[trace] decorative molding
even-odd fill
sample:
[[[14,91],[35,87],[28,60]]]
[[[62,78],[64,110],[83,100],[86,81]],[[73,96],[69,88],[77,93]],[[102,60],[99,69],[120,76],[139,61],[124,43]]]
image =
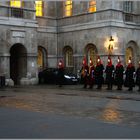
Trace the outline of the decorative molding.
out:
[[[12,31],[12,37],[14,37],[25,38],[25,32],[21,31]]]

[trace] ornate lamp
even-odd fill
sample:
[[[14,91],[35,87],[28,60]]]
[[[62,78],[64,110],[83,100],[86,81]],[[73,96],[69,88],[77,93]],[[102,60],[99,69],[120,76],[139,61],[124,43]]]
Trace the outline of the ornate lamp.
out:
[[[114,38],[113,40],[112,36],[110,36],[108,49],[110,55],[111,54],[113,50],[113,46]]]

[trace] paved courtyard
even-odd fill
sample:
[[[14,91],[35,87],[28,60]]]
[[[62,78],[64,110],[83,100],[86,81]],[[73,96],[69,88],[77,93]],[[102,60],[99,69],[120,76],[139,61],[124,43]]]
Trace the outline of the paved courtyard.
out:
[[[60,88],[56,85],[45,85],[39,86],[18,87],[6,88],[0,89],[0,138],[140,138],[140,94],[135,87],[135,90],[129,93],[125,87],[123,91],[117,91],[115,88],[111,91],[107,91],[104,86],[102,90],[90,89],[83,89],[81,85],[70,85],[64,86]]]

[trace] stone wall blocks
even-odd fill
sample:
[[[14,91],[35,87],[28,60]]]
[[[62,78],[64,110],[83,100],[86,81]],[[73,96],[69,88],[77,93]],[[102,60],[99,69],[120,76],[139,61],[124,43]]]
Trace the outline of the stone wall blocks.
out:
[[[5,79],[5,85],[8,86],[14,86],[14,81],[11,79]]]
[[[38,78],[22,78],[20,81],[20,85],[34,85],[38,84]]]

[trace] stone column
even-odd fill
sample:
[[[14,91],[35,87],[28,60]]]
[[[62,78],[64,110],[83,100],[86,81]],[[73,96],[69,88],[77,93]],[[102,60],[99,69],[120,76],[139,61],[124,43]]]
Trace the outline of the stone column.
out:
[[[29,10],[24,10],[24,14],[25,18],[30,19],[36,20],[34,19],[36,18],[35,11],[35,1],[25,1],[24,4],[24,8]]]
[[[0,54],[0,74],[1,76],[5,76],[6,78],[10,78],[10,63],[9,65],[10,61],[10,55],[8,54]]]
[[[79,71],[80,71],[82,67],[82,63],[84,56],[83,54],[79,55],[80,54],[75,54],[74,57],[75,62],[74,63],[74,73],[77,74],[78,72]]]
[[[13,80],[10,78],[10,54],[6,53],[8,54],[4,53],[6,54],[0,54],[0,76],[5,76],[5,82],[6,86],[13,86],[14,84]]]
[[[20,82],[21,85],[34,85],[38,83],[38,74],[37,59],[37,54],[27,54],[27,73],[26,78],[22,78]]]

